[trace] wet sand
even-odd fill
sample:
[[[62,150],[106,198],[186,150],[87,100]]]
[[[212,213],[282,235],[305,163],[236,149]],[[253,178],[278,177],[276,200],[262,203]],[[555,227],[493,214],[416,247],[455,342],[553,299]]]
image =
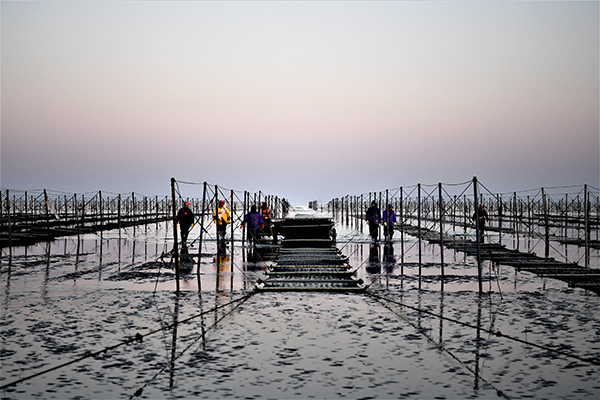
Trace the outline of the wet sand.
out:
[[[420,278],[415,246],[408,252],[404,269],[397,262],[382,262],[383,246],[373,250],[365,236],[338,225],[339,246],[358,270],[358,275],[371,285],[368,294],[292,293],[256,293],[252,291],[266,264],[249,262],[239,245],[233,257],[217,259],[213,242],[203,246],[199,281],[195,269],[182,276],[180,297],[175,297],[174,271],[156,260],[168,247],[169,231],[152,226],[148,228],[84,236],[78,251],[75,238],[60,239],[48,248],[44,243],[17,251],[9,269],[6,253],[2,255],[1,385],[13,382],[142,335],[143,340],[134,341],[25,381],[2,391],[2,398],[257,398],[270,399],[293,398],[410,398],[421,399],[444,398],[553,398],[598,399],[600,395],[600,366],[580,360],[600,356],[600,296],[503,266],[498,272],[485,265],[485,294],[478,294],[477,272],[474,259],[446,252],[446,277],[443,292],[439,276],[439,248],[425,244]],[[527,345],[520,341],[546,346],[559,353]],[[248,295],[247,301],[229,303]],[[394,243],[394,252],[399,255],[399,243]]]

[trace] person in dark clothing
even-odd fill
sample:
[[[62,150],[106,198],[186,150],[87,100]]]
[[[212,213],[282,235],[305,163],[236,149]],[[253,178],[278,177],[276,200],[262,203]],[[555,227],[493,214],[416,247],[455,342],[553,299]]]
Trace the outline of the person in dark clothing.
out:
[[[289,211],[290,205],[287,199],[283,198],[282,201],[282,213],[284,217],[287,216],[287,215]]]
[[[488,213],[485,209],[483,204],[480,204],[479,209],[474,213],[472,217],[473,221],[477,223],[478,225],[480,238],[480,242],[483,243],[484,239],[484,235],[485,225],[487,221],[489,221]]]
[[[396,222],[396,215],[393,209],[392,204],[388,204],[387,209],[383,211],[383,215],[384,233],[385,239],[391,241],[394,233],[394,226]]]
[[[264,222],[263,231],[265,235],[270,236],[271,234],[271,215],[269,209],[269,208],[266,202],[261,203],[261,208],[260,213]]]
[[[180,227],[181,237],[183,247],[187,247],[187,242],[189,231],[193,225],[194,221],[194,216],[193,212],[189,208],[189,203],[185,202],[183,207],[179,211],[177,215],[177,221]]]
[[[247,224],[248,240],[250,244],[256,244],[258,236],[259,228],[264,228],[264,222],[261,214],[257,212],[257,209],[255,205],[252,205],[250,212],[246,214],[239,228],[243,230],[244,224]]]
[[[378,230],[381,219],[381,214],[380,210],[377,206],[377,201],[372,201],[371,207],[367,210],[366,215],[366,219],[369,225],[369,232],[374,241],[377,242],[378,238],[379,230]]]

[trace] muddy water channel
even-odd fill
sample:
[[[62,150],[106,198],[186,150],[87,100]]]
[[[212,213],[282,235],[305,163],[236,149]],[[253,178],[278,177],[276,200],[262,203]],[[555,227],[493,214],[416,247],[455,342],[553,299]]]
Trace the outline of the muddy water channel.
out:
[[[600,399],[600,296],[506,266],[494,267],[485,263],[484,294],[479,293],[476,260],[461,253],[446,250],[444,287],[441,291],[439,247],[422,243],[420,258],[416,238],[407,236],[403,246],[396,236],[392,247],[370,245],[367,234],[346,225],[336,224],[339,247],[369,287],[365,294],[340,294],[312,292],[255,293],[254,288],[271,261],[251,256],[238,240],[232,253],[219,257],[210,235],[201,250],[199,275],[196,267],[181,276],[179,297],[175,295],[175,274],[169,258],[160,256],[170,249],[171,226],[164,224],[84,236],[79,241],[73,237],[13,250],[12,264],[3,250],[1,262],[1,396],[8,399],[55,398],[111,399],[118,398],[162,398],[365,399],[563,398]],[[598,254],[592,254],[591,267],[598,268]],[[401,246],[406,249],[401,266]],[[576,258],[577,248],[568,249]],[[198,254],[197,243],[191,251]]]

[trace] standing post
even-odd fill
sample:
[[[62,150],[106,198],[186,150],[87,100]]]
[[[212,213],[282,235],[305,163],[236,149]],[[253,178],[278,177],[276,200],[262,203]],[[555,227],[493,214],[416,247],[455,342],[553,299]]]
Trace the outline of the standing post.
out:
[[[9,244],[9,267],[12,266],[12,232],[11,223],[10,206],[10,202],[9,191],[7,188],[6,193],[6,209],[8,218],[8,222]]]
[[[217,254],[219,254],[220,244],[219,232],[218,223],[218,199],[219,201],[218,192],[218,185],[215,185],[214,205],[214,209],[213,212],[214,216],[213,218],[215,222],[216,236],[217,250]],[[220,264],[220,258],[221,257],[217,256],[217,262],[219,266]]]
[[[517,212],[517,192],[513,192],[513,213],[515,220],[515,226],[514,224],[515,230],[515,237],[517,241],[517,250],[519,250],[519,227],[520,223],[519,219],[519,215]]]
[[[50,236],[50,231],[49,212],[49,203],[46,189],[45,188],[43,192],[44,193],[45,205],[46,221],[48,240]]]
[[[132,192],[131,201],[132,206],[131,207],[131,212],[132,218],[131,220],[133,224],[134,228],[133,230],[135,234],[135,225],[136,225],[135,221],[137,220],[136,215],[136,211],[135,194],[136,193]]]
[[[378,203],[379,209],[380,207],[380,213],[381,211],[382,197],[382,193],[380,192],[379,191]],[[377,232],[377,240],[379,241],[381,237],[381,231],[378,227]],[[377,195],[375,195],[376,200],[377,199]],[[381,220],[380,223],[381,225]]]
[[[499,228],[498,226],[499,236],[499,244],[502,245],[502,225],[503,221],[502,220],[503,213],[502,194],[498,195],[498,222]]]
[[[568,226],[569,222],[568,215],[568,194],[565,194],[565,198],[564,217],[564,237],[567,238],[568,236]]]
[[[360,230],[361,234],[363,231],[363,227],[364,223],[363,224],[364,212],[364,201],[363,194],[361,194],[360,201]]]
[[[231,201],[230,199],[231,215],[231,219],[230,223],[231,227],[231,251],[230,249],[231,256],[231,260],[230,264],[231,268],[231,273],[233,273],[233,265],[234,243],[234,218],[235,214],[234,199],[234,192],[232,189],[230,195]]]
[[[247,191],[244,191],[244,196],[243,213],[241,213],[245,216],[247,212],[248,206],[247,201],[248,195]],[[245,233],[246,229],[242,229],[242,249],[245,245]]]
[[[201,211],[200,218],[200,229],[199,240],[198,259],[197,274],[199,279],[201,263],[201,256],[203,237],[204,228],[203,224],[204,220],[204,215],[206,195],[207,187],[207,182],[204,182],[203,185],[202,209]]]
[[[457,195],[454,195],[453,199],[452,208],[452,226],[453,232],[455,232],[456,226],[456,209],[457,199]]]
[[[473,177],[474,200],[475,214],[476,237],[477,249],[477,259],[478,273],[479,293],[482,293],[482,275],[481,256],[480,237],[479,218],[478,191],[478,187],[477,178]]]
[[[100,222],[100,230],[102,230],[103,224],[103,204],[101,191],[99,191],[99,204]],[[102,244],[101,245],[102,247]]]
[[[118,197],[117,214],[118,224],[118,228],[120,231],[121,227],[121,194],[119,194]]]
[[[421,185],[419,182],[417,186],[418,190],[417,215],[418,223],[418,247],[419,273],[419,277],[421,277],[422,269],[422,257],[421,234]]]
[[[466,196],[467,195],[463,195],[463,230],[466,235],[467,231],[467,217],[469,213]]]
[[[389,197],[389,193],[387,188],[386,191],[386,196],[385,207],[387,219],[388,220],[384,221],[384,222],[387,227],[388,233],[388,243],[392,242],[391,241],[390,236],[390,229],[391,229],[388,223],[390,216],[388,215],[390,212],[388,209]]]
[[[589,218],[590,208],[588,187],[586,183],[584,186],[584,225],[585,233],[584,231],[585,239],[585,267],[587,268],[589,265],[589,255],[590,257],[589,249],[590,229]]]
[[[404,265],[404,231],[403,200],[403,189],[404,188],[400,187],[400,205],[399,209],[400,217],[400,224],[401,246],[401,275],[403,275]]]
[[[548,211],[548,207],[546,195],[544,188],[541,188],[544,213],[545,238],[545,258],[549,258],[549,230]]]
[[[27,191],[25,191],[25,225],[27,229],[28,225],[28,198]]]
[[[441,269],[441,289],[443,292],[444,286],[444,251],[443,228],[443,217],[444,213],[443,211],[442,188],[442,182],[438,183],[439,205],[438,203],[439,209],[439,214],[440,236],[440,247]]]
[[[175,260],[176,285],[176,294],[178,297],[180,288],[179,275],[179,258],[178,245],[177,222],[177,211],[175,193],[175,184],[176,180],[172,176],[171,181],[172,207],[172,211],[174,228],[173,233],[174,243],[173,252]]]
[[[530,196],[528,194],[527,199],[527,207],[528,217],[529,231],[529,235],[530,239],[532,235],[533,223],[531,213],[532,210],[531,209],[532,205],[531,204]]]
[[[80,226],[78,213],[78,209],[77,196],[75,192],[74,194],[73,200],[74,206],[74,212],[76,224],[78,240],[78,244],[79,242],[80,230]]]
[[[155,221],[156,225],[155,227],[158,232],[159,218],[159,203],[158,196],[155,196]]]

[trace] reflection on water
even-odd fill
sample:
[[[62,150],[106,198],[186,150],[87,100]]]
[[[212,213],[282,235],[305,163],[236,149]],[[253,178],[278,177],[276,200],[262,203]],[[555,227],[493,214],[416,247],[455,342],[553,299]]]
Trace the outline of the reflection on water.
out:
[[[223,253],[211,240],[190,249],[195,267],[182,274],[182,295],[174,297],[175,277],[165,225],[151,225],[142,230],[125,230],[65,239],[15,250],[11,266],[2,256],[2,339],[0,385],[35,374],[93,351],[109,347],[141,333],[144,339],[41,375],[3,391],[3,398],[128,398],[141,390],[141,398],[189,397],[210,398],[402,398],[496,398],[499,394],[509,398],[552,398],[563,397],[597,399],[600,392],[598,365],[568,356],[588,358],[600,353],[600,297],[555,281],[497,265],[485,264],[487,293],[477,294],[477,267],[473,259],[455,251],[445,253],[445,278],[440,279],[440,248],[423,242],[421,252],[409,236],[403,246],[397,238],[393,243],[371,244],[366,234],[355,233],[343,226],[336,226],[338,245],[366,282],[372,282],[369,291],[373,296],[321,293],[261,293],[252,295],[246,302],[235,302],[251,290],[273,259],[274,247],[240,247],[238,241]],[[564,355],[528,346],[509,337],[562,350]]]

